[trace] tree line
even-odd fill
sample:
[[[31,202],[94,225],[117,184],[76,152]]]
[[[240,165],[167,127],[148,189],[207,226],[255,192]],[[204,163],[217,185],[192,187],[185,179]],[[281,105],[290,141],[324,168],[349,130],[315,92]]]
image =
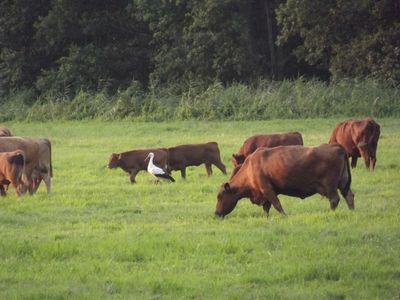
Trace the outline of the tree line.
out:
[[[0,96],[3,101],[15,93],[28,90],[32,101],[46,95],[59,93],[69,98],[81,91],[115,93],[134,84],[144,88],[173,85],[182,88],[195,82],[206,86],[216,81],[226,85],[239,82],[250,84],[260,78],[278,80],[302,77],[329,81],[347,78],[371,78],[384,81],[396,86],[400,81],[400,0],[251,0],[247,1],[233,0],[85,0],[1,0],[0,6]]]

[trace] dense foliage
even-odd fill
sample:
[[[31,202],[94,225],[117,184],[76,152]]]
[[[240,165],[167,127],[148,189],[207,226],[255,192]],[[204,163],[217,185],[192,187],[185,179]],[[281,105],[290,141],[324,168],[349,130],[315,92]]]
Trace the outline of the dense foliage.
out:
[[[249,85],[260,79],[274,80],[291,79],[298,77],[336,81],[345,78],[370,78],[397,86],[400,80],[400,0],[319,1],[303,0],[240,1],[236,0],[167,0],[149,1],[139,0],[91,1],[67,0],[5,0],[0,3],[0,103],[22,98],[25,105],[61,100],[70,103],[82,92],[92,94],[102,93],[108,97],[115,97],[139,86],[143,92],[169,87],[177,96],[187,93],[194,84],[202,87],[204,91],[218,81],[226,87],[239,82]]]

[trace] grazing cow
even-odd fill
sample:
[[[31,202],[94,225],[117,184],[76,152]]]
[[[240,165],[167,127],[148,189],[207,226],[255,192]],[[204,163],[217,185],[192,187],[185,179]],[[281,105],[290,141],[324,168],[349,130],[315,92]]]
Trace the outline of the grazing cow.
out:
[[[8,189],[8,185],[11,183],[17,194],[17,196],[21,196],[21,187],[22,181],[21,179],[24,171],[25,165],[25,153],[21,150],[16,150],[16,151],[0,153],[0,192],[1,196],[5,196]]]
[[[290,145],[303,145],[303,141],[302,136],[299,132],[289,132],[291,133],[276,134],[260,135],[256,135],[252,136],[245,140],[245,141],[239,150],[238,154],[232,154],[232,163],[234,167],[235,167],[243,163],[246,157],[253,153],[257,148],[262,147],[266,147],[271,148],[279,146]]]
[[[42,180],[45,182],[47,193],[51,193],[51,179],[53,175],[52,165],[51,150],[51,142],[45,138],[35,139],[35,140],[39,146],[39,151],[38,164],[35,166],[31,176],[31,181],[29,189],[30,195],[36,192]]]
[[[150,152],[154,153],[154,163],[163,168],[166,168],[167,164],[167,149],[160,148],[158,149],[146,149],[136,150],[120,153],[112,153],[109,158],[108,167],[111,169],[119,167],[123,170],[129,174],[131,183],[135,183],[136,182],[135,178],[138,172],[143,170],[147,170],[148,163],[145,160]]]
[[[364,159],[366,167],[373,171],[377,160],[376,155],[378,140],[380,136],[380,127],[371,117],[363,120],[347,120],[337,125],[333,131],[329,141],[329,143],[339,143],[344,147],[349,157],[351,157],[351,164],[352,168],[356,168],[358,156]]]
[[[272,204],[281,214],[285,214],[277,195],[281,194],[296,197],[305,198],[317,193],[329,198],[331,209],[336,209],[340,199],[337,190],[338,188],[345,199],[349,208],[354,210],[354,195],[350,189],[351,175],[347,156],[342,146],[338,144],[324,144],[320,146],[312,148],[300,146],[281,146],[273,148],[260,148],[250,155],[227,183],[222,185],[217,196],[216,215],[223,217],[231,212],[235,207],[238,201],[243,198],[250,198],[252,203],[262,205],[267,215]]]
[[[181,145],[174,147],[168,148],[168,162],[167,171],[170,172],[174,170],[181,170],[181,178],[186,178],[186,167],[191,166],[198,166],[204,163],[206,168],[207,175],[210,176],[212,173],[212,164],[219,168],[223,174],[226,174],[226,167],[222,162],[220,157],[220,153],[217,142],[210,142],[203,144],[191,144]]]
[[[7,137],[12,136],[12,135],[9,129],[4,127],[0,127],[0,137]]]

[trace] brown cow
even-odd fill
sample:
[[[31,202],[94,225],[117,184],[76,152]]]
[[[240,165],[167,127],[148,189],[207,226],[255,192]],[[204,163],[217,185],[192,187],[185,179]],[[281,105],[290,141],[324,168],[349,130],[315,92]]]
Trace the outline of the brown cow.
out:
[[[39,164],[40,151],[39,150],[39,144],[35,140],[31,138],[17,137],[2,137],[0,140],[0,152],[9,152],[17,150],[22,150],[25,155],[25,166],[24,173],[22,177],[23,183],[24,181],[23,188],[23,193],[28,188],[32,180],[32,174],[34,170]]]
[[[267,215],[272,204],[281,214],[285,214],[277,195],[281,194],[296,197],[305,198],[317,193],[329,198],[331,209],[336,209],[340,199],[336,189],[339,189],[350,209],[354,209],[354,195],[350,189],[351,175],[348,161],[345,151],[341,145],[337,144],[332,145],[324,144],[320,146],[312,148],[300,146],[281,146],[273,148],[260,148],[247,158],[243,164],[229,182],[222,185],[217,197],[216,215],[223,217],[231,212],[235,207],[238,201],[243,198],[249,198],[255,204],[262,205]]]
[[[174,147],[168,148],[168,162],[167,171],[170,172],[174,170],[181,170],[181,178],[186,178],[186,167],[191,166],[198,166],[204,163],[206,168],[207,175],[210,176],[212,173],[212,164],[219,168],[223,174],[226,174],[226,167],[222,162],[220,157],[220,153],[217,142],[210,142],[203,144],[191,144],[181,145]]]
[[[373,171],[377,160],[376,155],[378,141],[380,134],[380,127],[371,117],[363,120],[347,120],[337,125],[333,131],[329,141],[329,143],[339,143],[344,147],[349,157],[351,157],[351,164],[352,168],[356,168],[358,157],[362,157],[365,161],[366,167]]]
[[[148,162],[144,161],[150,152],[154,152],[154,164],[161,167],[165,169],[167,165],[167,149],[161,148],[156,149],[146,149],[136,150],[120,153],[112,153],[109,158],[108,167],[111,169],[119,167],[123,170],[129,174],[131,183],[135,183],[136,182],[135,178],[138,172],[142,170],[147,170]]]
[[[12,136],[12,135],[9,129],[4,127],[0,127],[0,137],[7,137]]]
[[[16,150],[16,151],[0,153],[0,192],[1,196],[5,196],[8,189],[8,185],[11,183],[17,194],[17,196],[21,196],[21,187],[22,181],[21,179],[24,171],[25,165],[25,153],[21,150]]]
[[[291,133],[260,135],[254,135],[245,140],[245,141],[239,150],[238,154],[232,154],[232,163],[234,167],[238,166],[244,162],[245,158],[255,151],[258,147],[266,147],[270,148],[279,146],[290,145],[303,145],[303,140],[302,135],[298,132],[289,132]]]

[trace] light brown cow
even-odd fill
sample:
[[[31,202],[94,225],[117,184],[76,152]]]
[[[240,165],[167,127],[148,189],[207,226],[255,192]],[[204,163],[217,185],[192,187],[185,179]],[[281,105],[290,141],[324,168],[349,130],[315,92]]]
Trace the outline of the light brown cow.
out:
[[[108,167],[111,169],[119,167],[123,170],[129,174],[131,183],[135,183],[136,182],[135,178],[138,172],[142,170],[147,170],[147,166],[148,164],[145,159],[151,151],[154,153],[154,164],[164,169],[166,168],[167,164],[167,149],[161,148],[156,149],[148,149],[134,150],[121,153],[112,153],[109,158]]]
[[[273,148],[259,148],[245,160],[243,164],[227,183],[222,185],[217,197],[216,215],[223,217],[231,212],[235,207],[238,201],[243,198],[249,198],[255,204],[262,205],[267,215],[272,204],[281,214],[285,214],[277,195],[281,194],[296,197],[305,198],[317,193],[328,198],[332,209],[336,208],[340,200],[337,190],[339,189],[350,209],[354,209],[354,195],[350,189],[351,181],[351,176],[349,164],[344,148],[338,144],[325,144],[312,148],[300,146],[281,146]]]
[[[288,132],[290,133],[274,134],[264,134],[254,135],[245,140],[245,141],[239,150],[237,154],[232,154],[232,163],[234,167],[235,167],[243,163],[246,157],[253,153],[254,151],[260,147],[266,147],[270,148],[279,146],[290,145],[303,145],[303,140],[302,135],[298,132]]]
[[[0,127],[0,137],[7,137],[12,136],[12,135],[9,129],[5,127]]]
[[[16,151],[0,153],[0,192],[1,196],[5,196],[8,189],[8,184],[9,186],[10,182],[18,196],[20,196],[22,192],[21,190],[22,180],[22,176],[24,172],[25,164],[25,156],[23,150],[16,150]]]
[[[220,153],[217,142],[210,142],[203,144],[189,144],[181,145],[174,147],[168,148],[168,157],[167,170],[168,172],[176,170],[180,170],[182,178],[186,178],[186,167],[191,166],[198,166],[204,163],[206,168],[207,175],[210,176],[212,173],[212,164],[219,168],[223,174],[226,174],[226,167],[222,162],[220,157]]]
[[[371,117],[363,120],[347,120],[337,125],[333,131],[329,141],[329,143],[339,143],[344,147],[349,157],[351,157],[351,164],[352,168],[356,168],[358,156],[364,159],[366,167],[373,171],[377,160],[376,155],[378,140],[380,136],[380,127]]]

